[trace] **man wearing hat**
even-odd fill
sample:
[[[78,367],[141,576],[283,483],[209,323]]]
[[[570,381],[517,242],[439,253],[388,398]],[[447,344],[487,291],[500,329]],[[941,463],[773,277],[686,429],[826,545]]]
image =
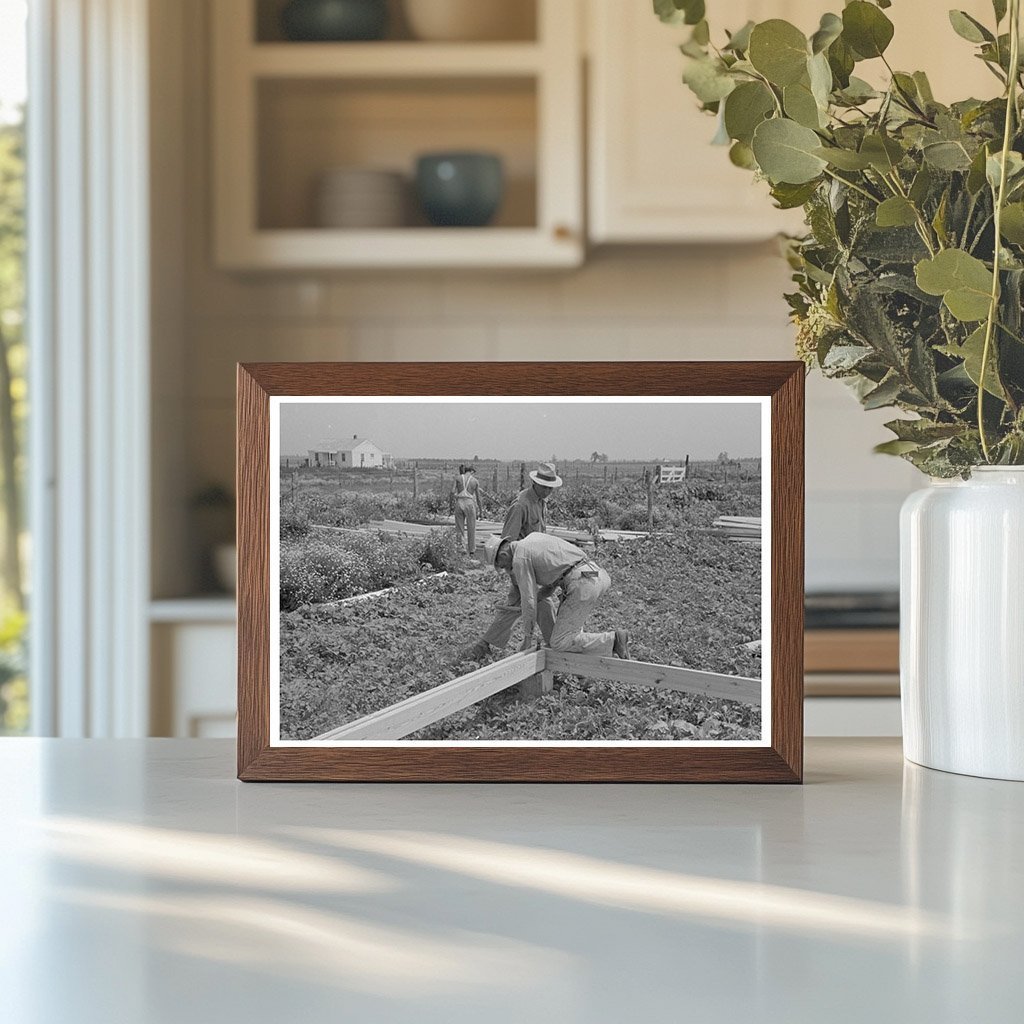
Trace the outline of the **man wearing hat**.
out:
[[[579,548],[565,540],[541,533],[533,533],[518,542],[492,535],[484,546],[482,560],[486,564],[508,572],[521,595],[523,630],[522,650],[532,649],[534,627],[538,618],[538,603],[547,594],[559,591],[562,595],[549,642],[552,649],[562,652],[628,658],[628,634],[622,629],[593,633],[584,632],[583,627],[600,599],[610,587],[610,578],[607,572],[596,564]]]
[[[506,514],[499,538],[517,541],[535,533],[546,533],[545,503],[550,494],[563,483],[553,463],[541,463],[530,475],[531,484],[520,492]],[[502,649],[508,644],[513,627],[522,614],[521,597],[517,583],[513,577],[508,595],[503,602],[496,605],[494,619],[482,638],[459,653],[463,659],[478,661],[490,655],[493,649]],[[552,595],[542,597],[537,603],[536,618],[545,641],[549,642],[555,619],[555,599]]]

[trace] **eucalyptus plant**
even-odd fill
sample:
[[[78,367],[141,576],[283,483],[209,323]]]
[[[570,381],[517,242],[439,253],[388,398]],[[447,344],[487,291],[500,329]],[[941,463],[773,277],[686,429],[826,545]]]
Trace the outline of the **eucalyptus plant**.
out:
[[[803,207],[808,232],[785,244],[797,291],[787,296],[797,331],[797,350],[807,365],[850,386],[866,409],[893,407],[911,415],[886,424],[896,437],[876,450],[903,457],[933,477],[967,476],[976,464],[1024,464],[1024,141],[1020,113],[1020,0],[995,0],[989,26],[960,11],[949,11],[951,26],[993,75],[996,96],[944,104],[936,100],[924,72],[894,70],[885,56],[895,30],[885,12],[891,0],[851,0],[839,14],[825,13],[810,38],[786,20],[750,22],[713,44],[703,0],[654,0],[654,11],[664,22],[691,25],[683,79],[707,112],[718,118],[717,142],[728,145],[732,162],[767,180],[779,208]],[[880,61],[889,86],[878,90],[856,75],[860,63]]]

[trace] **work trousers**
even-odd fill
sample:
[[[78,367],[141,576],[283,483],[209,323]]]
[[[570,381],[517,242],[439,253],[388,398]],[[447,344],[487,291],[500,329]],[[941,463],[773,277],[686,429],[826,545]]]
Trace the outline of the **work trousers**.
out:
[[[495,618],[482,639],[492,646],[501,649],[508,644],[513,627],[522,614],[521,597],[518,585],[513,581],[504,602],[499,601],[495,606]],[[553,594],[546,597],[538,595],[537,608],[537,621],[545,644],[550,644],[555,621],[556,599]]]
[[[563,598],[557,612],[550,640],[550,647],[557,651],[602,656],[612,656],[615,638],[614,631],[588,633],[583,631],[584,624],[610,586],[610,578],[604,569],[596,569],[596,575],[592,566],[586,564],[572,570],[563,582]]]
[[[455,505],[455,523],[460,543],[471,556],[476,550],[476,504],[473,498],[457,498]]]

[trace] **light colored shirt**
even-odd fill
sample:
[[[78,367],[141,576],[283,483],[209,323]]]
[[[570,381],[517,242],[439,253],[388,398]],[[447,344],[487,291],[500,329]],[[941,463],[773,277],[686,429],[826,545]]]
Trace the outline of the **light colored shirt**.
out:
[[[518,541],[534,533],[542,533],[546,532],[544,501],[538,497],[531,486],[521,491],[507,512],[500,535],[513,541]]]
[[[537,613],[538,588],[550,587],[574,566],[583,561],[588,561],[588,556],[580,548],[561,538],[541,533],[534,533],[515,543],[510,574],[520,590],[524,639],[532,636]]]

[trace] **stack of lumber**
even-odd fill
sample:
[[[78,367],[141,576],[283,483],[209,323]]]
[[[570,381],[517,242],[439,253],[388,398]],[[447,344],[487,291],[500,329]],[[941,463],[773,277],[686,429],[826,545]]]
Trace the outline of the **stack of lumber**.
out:
[[[721,516],[714,522],[713,527],[714,532],[720,535],[724,535],[739,543],[760,545],[762,537],[760,517],[728,516]]]

